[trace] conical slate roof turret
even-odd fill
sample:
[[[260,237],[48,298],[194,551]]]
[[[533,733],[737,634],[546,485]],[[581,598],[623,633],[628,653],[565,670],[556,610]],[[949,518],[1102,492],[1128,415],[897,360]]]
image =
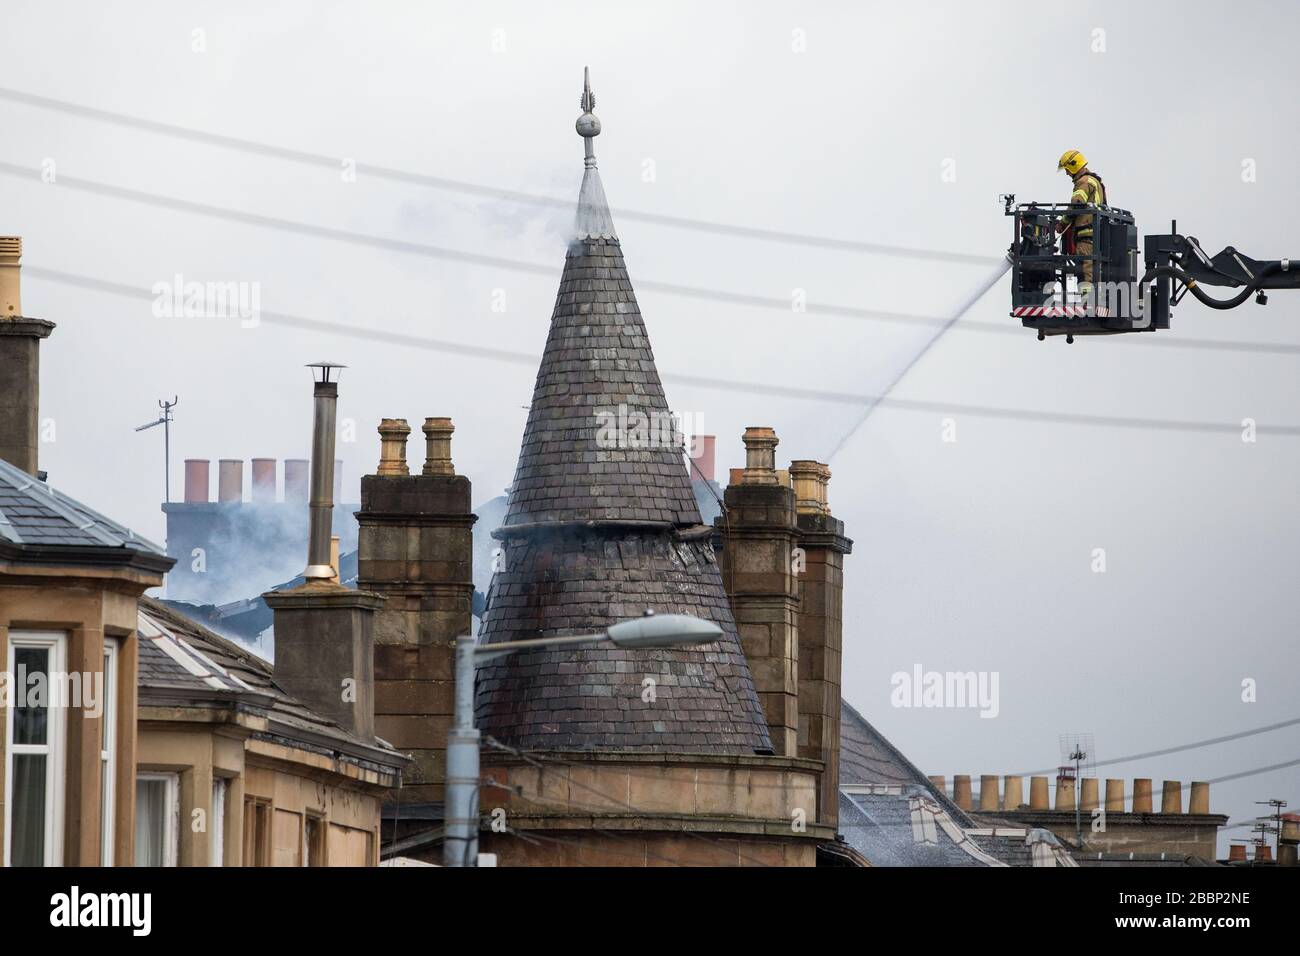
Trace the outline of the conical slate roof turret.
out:
[[[700,515],[683,461],[681,441],[667,403],[597,170],[592,143],[601,126],[590,110],[595,104],[588,85],[583,98],[583,114],[576,124],[586,148],[584,175],[575,220],[574,235],[567,255],[520,452],[505,523],[508,528],[540,522],[631,520],[683,526],[700,524]]]
[[[477,721],[484,732],[518,748],[541,750],[643,750],[738,754],[771,751],[767,727],[739,641],[710,540],[712,530],[702,525],[684,460],[684,448],[667,403],[597,170],[592,140],[601,131],[588,81],[576,127],[585,144],[585,167],[576,216],[503,524],[496,533],[503,543],[502,566],[495,572],[479,638],[486,643],[598,631],[651,609],[657,613],[686,613],[716,622],[724,633],[718,643],[702,647],[633,651],[606,646],[511,655],[479,671]]]

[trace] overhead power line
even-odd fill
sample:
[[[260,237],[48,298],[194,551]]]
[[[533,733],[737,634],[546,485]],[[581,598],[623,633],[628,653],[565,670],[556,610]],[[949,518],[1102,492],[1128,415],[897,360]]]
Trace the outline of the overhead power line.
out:
[[[325,226],[232,209],[61,174],[57,185],[91,194],[233,222],[434,259],[462,262],[483,267],[554,277],[557,271],[555,264],[536,263]],[[755,295],[639,278],[635,284],[640,290],[792,313],[791,299]],[[856,319],[916,327],[929,326],[945,329],[953,323],[950,316],[930,316],[808,301],[803,314]],[[1300,343],[1258,343],[1179,338],[1152,340],[1138,334],[1140,344],[1174,348],[1194,348],[1253,353],[1300,354]],[[1019,326],[1003,322],[966,321],[951,327],[955,330],[1017,336],[1028,334]],[[0,161],[0,174],[30,180],[40,177],[38,169]]]
[[[988,419],[1192,433],[1239,434],[1242,426],[1236,421],[1196,421],[1099,415],[902,398],[783,385],[772,381],[757,382],[722,379],[712,375],[672,373],[661,376],[665,382],[735,393],[834,403],[858,407],[871,406],[944,415],[964,414]],[[271,325],[305,329],[374,343],[380,342],[448,354],[534,366],[541,360],[539,354],[429,338],[384,329],[362,328],[319,319],[262,309],[259,321]],[[26,276],[150,302],[155,296],[145,288],[42,267],[24,265]],[[1258,435],[1300,436],[1300,425],[1258,423],[1255,430]]]
[[[1159,749],[1137,753],[1095,762],[1094,767],[1107,766],[1167,755],[1205,747],[1271,732],[1300,724],[1300,716],[1274,723],[1223,735]],[[1021,775],[1041,775],[1055,772],[1059,768],[1054,767],[1030,772]]]
[[[265,143],[101,109],[0,86],[0,99],[33,107],[212,146],[339,171],[342,157]],[[921,249],[741,225],[628,209],[613,209],[613,213],[620,219],[765,241],[868,254],[978,265],[989,265],[997,257],[945,251]],[[368,163],[356,163],[357,174],[410,185],[462,193],[510,202],[571,210],[573,200],[490,186]]]

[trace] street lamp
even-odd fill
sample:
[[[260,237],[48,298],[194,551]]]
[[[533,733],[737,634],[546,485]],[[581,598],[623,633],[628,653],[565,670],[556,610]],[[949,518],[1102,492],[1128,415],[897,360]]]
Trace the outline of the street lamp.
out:
[[[624,649],[653,649],[713,643],[721,637],[723,631],[715,624],[690,615],[673,614],[657,616],[648,609],[644,616],[615,624],[603,632],[479,645],[473,637],[465,636],[456,640],[455,723],[448,736],[444,844],[444,865],[450,867],[477,866],[479,803],[480,732],[474,725],[474,691],[476,671],[482,665],[520,651],[580,646],[608,641]]]

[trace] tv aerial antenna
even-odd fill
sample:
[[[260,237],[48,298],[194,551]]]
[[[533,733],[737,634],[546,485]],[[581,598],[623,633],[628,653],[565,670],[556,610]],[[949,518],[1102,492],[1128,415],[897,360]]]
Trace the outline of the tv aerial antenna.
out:
[[[1095,742],[1092,733],[1081,734],[1060,734],[1059,739],[1061,761],[1059,766],[1058,777],[1064,779],[1072,779],[1075,783],[1075,804],[1076,844],[1079,852],[1083,852],[1082,821],[1082,803],[1081,780],[1085,778],[1096,778]]]
[[[165,484],[165,502],[170,504],[170,424],[173,419],[172,410],[178,403],[178,396],[174,396],[172,401],[159,400],[158,405],[162,412],[159,418],[136,428],[136,433],[160,425],[164,426],[164,462]]]

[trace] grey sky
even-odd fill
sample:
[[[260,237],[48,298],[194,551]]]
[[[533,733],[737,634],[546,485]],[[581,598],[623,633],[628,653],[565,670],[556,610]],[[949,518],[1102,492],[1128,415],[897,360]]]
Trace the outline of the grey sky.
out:
[[[1054,166],[1064,148],[1081,147],[1145,234],[1178,225],[1214,252],[1229,243],[1258,258],[1299,255],[1300,131],[1286,108],[1300,13],[1272,3],[594,4],[60,3],[5,2],[2,86],[203,130],[483,184],[575,199],[583,163],[576,119],[583,65],[589,65],[603,131],[595,151],[661,372],[869,394],[889,381],[928,337],[929,328],[743,307],[650,290],[651,280],[864,308],[945,316],[985,279],[986,266],[908,260],[740,239],[619,218],[620,207],[887,244],[999,256],[1010,241],[997,193],[1063,200],[1069,184]],[[941,442],[941,414],[881,408],[832,462],[831,505],[857,543],[846,570],[845,695],[928,772],[1006,772],[1055,764],[1058,733],[1092,731],[1100,760],[1299,716],[1295,609],[1300,438],[1178,433],[995,421],[955,413],[957,442]],[[263,309],[541,355],[571,213],[395,184],[186,142],[0,101],[1,161],[174,197],[554,267],[547,276],[443,261],[165,211],[0,174],[0,232],[24,235],[26,263],[149,288],[172,277],[259,282]],[[173,488],[185,457],[306,457],[310,412],[307,360],[345,361],[339,416],[356,420],[358,441],[340,446],[349,500],[377,459],[379,417],[453,416],[455,461],[485,501],[509,483],[536,368],[231,321],[158,319],[140,302],[26,276],[24,310],[60,324],[43,351],[42,411],[58,428],[42,459],[55,486],[161,540],[161,435],[131,430],[156,415],[156,399],[177,393]],[[1299,343],[1300,296],[1275,293],[1270,305],[1217,314],[1191,303],[1176,310],[1171,332],[1074,344],[954,329],[907,375],[896,395],[930,401],[1153,418],[1300,424],[1295,356],[1162,347],[1177,337]],[[824,456],[857,416],[852,406],[668,384],[669,402],[719,436],[719,471],[739,464],[745,425],[775,426],[783,459]],[[1001,714],[890,708],[889,675],[918,663],[928,669],[1000,671]],[[1300,757],[1300,730],[1294,728],[1102,773],[1203,780]],[[1212,805],[1240,820],[1270,795],[1300,803],[1296,767],[1212,788]],[[1011,323],[1005,279],[963,321]],[[1258,680],[1258,703],[1241,702],[1242,679]],[[1089,571],[1096,547],[1107,549],[1107,574]]]

